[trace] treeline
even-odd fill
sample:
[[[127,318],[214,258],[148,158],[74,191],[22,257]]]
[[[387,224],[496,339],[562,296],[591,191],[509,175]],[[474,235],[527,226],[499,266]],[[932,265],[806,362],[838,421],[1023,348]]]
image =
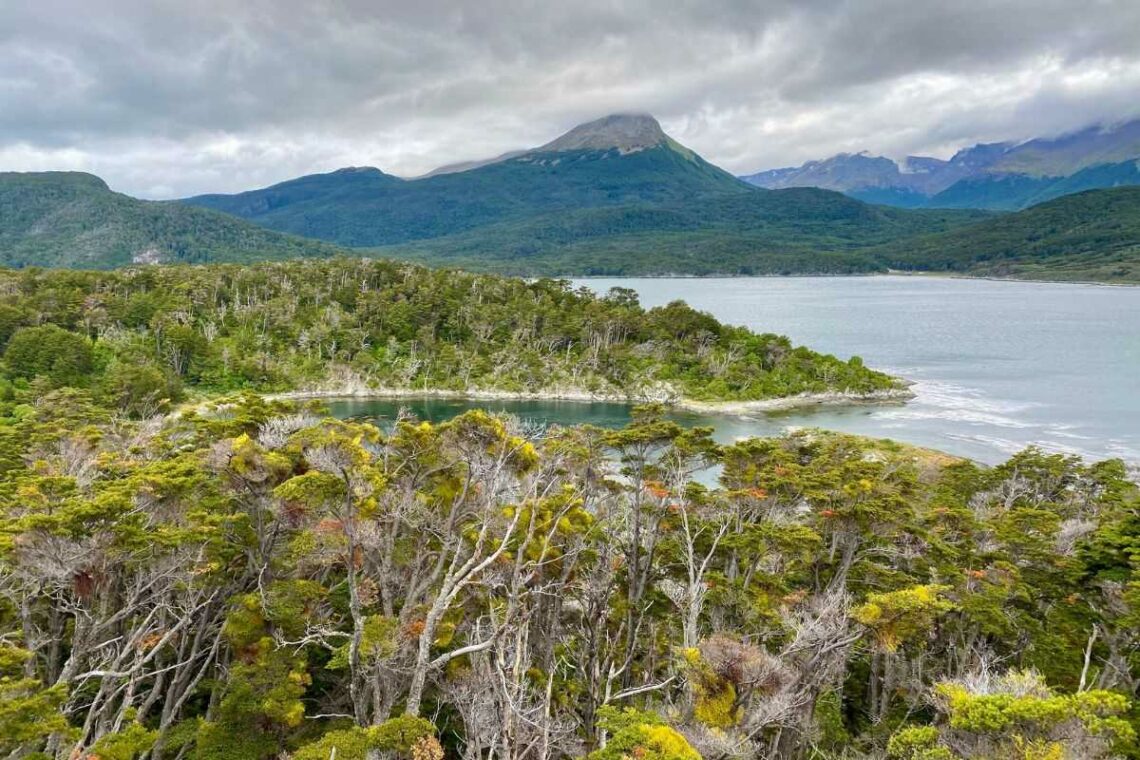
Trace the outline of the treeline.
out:
[[[20,403],[62,386],[89,388],[105,404],[142,416],[164,409],[190,391],[217,393],[237,390],[286,391],[320,386],[353,390],[369,386],[421,389],[529,391],[583,391],[617,397],[692,398],[708,400],[747,400],[833,390],[863,392],[893,387],[893,379],[863,367],[858,358],[846,362],[793,345],[785,338],[728,326],[679,302],[649,310],[641,309],[632,291],[615,291],[602,298],[558,280],[522,281],[373,260],[334,259],[298,261],[257,266],[145,267],[109,272],[23,270],[0,272],[0,346],[4,352],[0,399],[8,400],[8,417]]]
[[[387,431],[252,396],[224,399],[178,415],[133,422],[111,413],[80,390],[48,391],[0,436],[0,756],[59,759],[329,760],[479,758],[698,760],[704,758],[1086,759],[1137,756],[1135,700],[1140,683],[1140,503],[1120,461],[1093,464],[1029,449],[992,470],[922,450],[815,431],[718,447],[703,429],[685,430],[643,407],[626,430],[524,428],[512,420],[474,411],[438,426],[405,419]],[[703,487],[692,475],[714,464],[722,466],[719,488]]]

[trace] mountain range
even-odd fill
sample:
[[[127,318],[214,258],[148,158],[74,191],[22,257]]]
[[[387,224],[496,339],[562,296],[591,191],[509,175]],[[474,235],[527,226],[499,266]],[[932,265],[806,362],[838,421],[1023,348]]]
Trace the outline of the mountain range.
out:
[[[900,208],[869,203],[833,190],[812,187],[758,188],[730,175],[666,135],[652,116],[614,115],[581,125],[540,147],[465,165],[451,165],[419,178],[403,179],[370,167],[354,167],[293,179],[264,189],[162,202],[140,200],[115,192],[93,175],[62,172],[0,174],[0,264],[99,268],[148,263],[225,261],[236,262],[334,255],[381,256],[462,268],[528,276],[706,274],[868,273],[889,269],[940,270],[1048,278],[1140,281],[1140,193],[1104,190],[1073,194],[1011,215],[971,209]],[[944,163],[929,163],[924,193],[937,186],[934,175],[950,171],[965,174],[979,165],[1031,165],[1034,153],[981,145]],[[885,177],[893,176],[890,161],[865,157]],[[1037,166],[1047,154],[1060,164],[1062,150],[1037,150]],[[1062,158],[1077,166],[1076,151]]]
[[[969,208],[999,210],[1016,210],[1083,190],[1140,185],[1140,119],[1115,125],[1097,125],[1054,138],[1040,138],[1018,143],[1008,142],[980,144],[961,150],[947,160],[921,156],[908,156],[900,162],[866,153],[847,153],[793,167],[765,171],[741,177],[748,183],[768,189],[811,187],[835,190],[864,201],[907,208]]]
[[[519,274],[745,273],[752,274],[810,270],[840,273],[866,270],[866,262],[849,254],[859,247],[882,244],[909,235],[938,232],[979,219],[977,212],[905,211],[870,206],[834,192],[821,190],[762,191],[738,179],[667,136],[655,119],[645,114],[616,114],[584,124],[535,149],[508,154],[466,168],[453,166],[417,179],[401,179],[372,168],[355,168],[295,179],[259,190],[231,195],[208,195],[187,199],[185,203],[239,216],[269,228],[387,255],[446,265]]]
[[[355,247],[375,247],[446,236],[510,220],[569,210],[595,209],[626,204],[658,205],[684,201],[690,203],[712,196],[755,194],[749,186],[669,139],[651,116],[613,116],[580,126],[556,140],[534,150],[510,155],[464,170],[437,172],[419,179],[402,179],[371,167],[343,169],[326,174],[305,176],[263,189],[231,195],[208,195],[187,199],[184,203],[221,211],[253,221],[268,228]]]

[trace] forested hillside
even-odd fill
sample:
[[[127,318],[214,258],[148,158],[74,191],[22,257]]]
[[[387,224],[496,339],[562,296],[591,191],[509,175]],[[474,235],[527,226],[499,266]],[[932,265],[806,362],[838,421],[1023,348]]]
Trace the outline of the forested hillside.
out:
[[[68,385],[84,387],[126,412],[139,413],[164,408],[182,396],[245,389],[280,391],[318,388],[351,392],[372,387],[420,390],[535,392],[635,399],[755,400],[812,392],[840,391],[863,394],[895,387],[896,380],[864,367],[857,358],[846,362],[791,345],[786,338],[723,325],[679,302],[650,310],[641,309],[631,291],[616,291],[603,299],[558,281],[525,281],[371,260],[336,259],[298,261],[257,266],[141,267],[111,272],[0,271],[0,339],[4,386],[33,392]]]
[[[0,265],[11,267],[38,266],[106,268],[134,263],[198,263],[212,261],[244,262],[334,255],[338,249],[328,244],[275,233],[223,214],[172,203],[144,201],[111,191],[101,179],[89,174],[70,172],[46,172],[42,173],[0,173]]]
[[[0,434],[0,748],[9,757],[224,760],[440,760],[445,757],[695,760],[706,758],[1078,759],[1134,757],[1140,660],[1140,505],[1119,461],[1093,465],[1030,450],[993,469],[899,446],[816,432],[717,447],[703,430],[685,430],[644,408],[626,430],[528,428],[475,411],[438,426],[407,419],[388,432],[253,397],[231,398],[175,416],[131,421],[93,403],[83,390],[49,391],[10,409]],[[724,466],[719,489],[693,483],[691,474],[716,462]]]
[[[953,230],[989,217],[987,213],[967,211],[912,211],[869,205],[832,191],[801,188],[696,197],[682,202],[624,205],[598,209],[569,210],[483,227],[467,233],[376,249],[377,254],[445,266],[531,276],[678,274],[706,275],[819,274],[848,274],[878,271],[882,265],[861,252],[869,247],[922,234]]]
[[[1090,280],[1108,282],[1140,282],[1140,186],[1104,190],[1094,190],[1063,197],[1013,214],[1001,216],[958,230],[915,238],[887,245],[871,253],[879,261],[893,268],[1060,280]]]
[[[558,210],[581,210],[635,203],[655,204],[697,200],[710,195],[753,194],[757,191],[694,154],[662,137],[662,143],[625,153],[616,148],[573,149],[554,152],[538,151],[467,171],[407,180],[400,179],[371,168],[357,168],[298,178],[268,188],[232,195],[211,195],[187,199],[185,203],[231,213],[275,230],[316,238],[351,247],[372,247],[445,236],[505,221],[521,219]]]
[[[755,399],[821,389],[866,392],[894,387],[885,375],[715,321],[679,303],[644,311],[627,290],[600,298],[553,280],[528,282],[367,260],[331,259],[260,266],[141,267],[113,272],[23,270],[0,273],[0,752],[19,760],[336,760],[769,758],[781,760],[1135,757],[1136,699],[1140,681],[1140,501],[1119,460],[1096,464],[1030,450],[991,470],[930,451],[817,431],[717,445],[708,429],[684,429],[653,405],[638,407],[626,429],[544,428],[475,411],[436,426],[405,417],[388,428],[325,418],[319,403],[275,400],[245,392],[315,386],[538,390],[572,387],[630,396]]]
[[[464,169],[407,180],[370,168],[353,168],[301,178],[241,194],[201,196],[181,203],[140,201],[111,191],[99,178],[78,173],[0,174],[0,265],[99,268],[154,262],[248,262],[343,255],[348,245],[365,255],[504,274],[533,276],[864,274],[893,268],[1000,276],[1140,282],[1137,256],[1140,189],[1127,187],[1068,195],[1011,215],[964,209],[903,209],[868,204],[837,192],[812,188],[758,189],[741,182],[668,137],[649,115],[617,115],[579,126],[545,146]],[[987,176],[985,192],[1001,198],[1050,196],[1040,177]],[[1061,182],[1064,193],[1121,178],[1099,163]],[[843,160],[861,165],[873,160],[855,155]],[[958,162],[973,165],[972,157],[983,145]]]

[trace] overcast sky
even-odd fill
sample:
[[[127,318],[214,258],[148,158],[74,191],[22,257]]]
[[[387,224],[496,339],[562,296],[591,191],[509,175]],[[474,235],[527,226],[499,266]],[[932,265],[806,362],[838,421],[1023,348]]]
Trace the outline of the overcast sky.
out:
[[[946,156],[964,144],[1054,134],[1091,124],[1140,116],[1140,0],[657,0],[640,2],[447,0],[0,0],[0,170],[81,169],[102,175],[115,189],[151,199],[254,188],[306,173],[366,164],[408,177],[439,165],[542,144],[577,123],[613,112],[647,111],[657,116],[669,134],[736,174],[788,165],[845,151],[867,150],[896,157],[912,153]]]

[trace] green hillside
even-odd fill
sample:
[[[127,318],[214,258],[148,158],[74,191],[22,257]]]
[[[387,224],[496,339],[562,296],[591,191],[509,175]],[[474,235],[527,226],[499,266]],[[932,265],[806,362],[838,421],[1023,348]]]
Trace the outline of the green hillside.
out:
[[[183,203],[142,201],[111,191],[100,178],[80,173],[0,174],[0,265],[99,268],[158,262],[238,262],[328,256],[351,247],[363,254],[456,268],[526,276],[852,274],[896,269],[1069,280],[1140,281],[1140,187],[1087,191],[1047,201],[1051,193],[1129,179],[1138,171],[1134,162],[1092,167],[1062,181],[1016,178],[963,192],[988,194],[994,205],[1016,205],[1032,197],[1046,201],[1028,209],[1005,215],[973,209],[907,209],[870,204],[835,191],[813,188],[761,189],[740,181],[669,138],[651,116],[615,116],[584,124],[537,150],[504,156],[469,170],[442,170],[420,179],[404,180],[370,168],[353,168],[295,179],[269,188],[233,195],[202,196]]]
[[[1109,282],[1140,282],[1140,186],[1102,190],[1092,190],[1055,199],[1016,213],[996,217],[968,227],[891,243],[869,252],[872,257],[884,265],[898,269],[960,272],[969,274],[1064,280],[1091,280]]]
[[[0,264],[13,267],[34,266],[57,267],[108,268],[133,263],[226,261],[237,262],[332,255],[337,250],[331,245],[276,233],[227,215],[171,202],[142,201],[111,191],[101,179],[90,174],[66,172],[0,173]]]
[[[867,205],[839,193],[809,188],[724,194],[665,204],[635,204],[557,212],[484,227],[465,233],[375,250],[382,255],[422,261],[431,264],[523,275],[754,274],[828,273],[841,274],[876,272],[882,266],[859,250],[914,235],[946,230],[987,217],[983,212],[939,211],[912,211]]]
[[[634,203],[660,204],[694,200],[711,195],[740,195],[755,192],[745,184],[694,155],[668,142],[625,154],[616,149],[531,153],[468,171],[433,176],[415,180],[401,180],[374,169],[353,169],[299,178],[272,187],[231,196],[202,196],[185,202],[237,215],[269,228],[355,247],[375,247],[451,235],[490,225],[568,209],[578,210]]]
[[[923,208],[980,208],[1004,211],[1020,210],[1052,199],[1088,190],[1140,185],[1140,162],[1133,159],[1124,162],[1093,165],[1068,176],[1033,176],[1022,174],[983,174],[962,180],[925,201]],[[860,199],[869,200],[861,194]]]

